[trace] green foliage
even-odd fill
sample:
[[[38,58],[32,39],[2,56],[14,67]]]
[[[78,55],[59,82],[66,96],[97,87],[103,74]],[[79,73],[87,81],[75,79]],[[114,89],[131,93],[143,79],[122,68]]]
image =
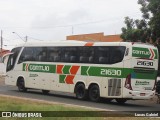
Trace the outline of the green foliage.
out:
[[[138,0],[138,4],[142,5],[140,9],[142,13],[142,19],[140,20],[134,20],[128,17],[125,17],[124,23],[127,26],[122,28],[122,32],[121,36],[125,41],[129,40],[132,41],[136,41],[140,40],[140,41],[144,42],[149,38],[151,38],[154,43],[156,39],[160,37],[160,0]]]
[[[144,20],[137,20],[133,21],[135,20],[128,18],[130,17],[126,17],[125,20],[126,27],[123,27],[122,30],[121,39],[122,37],[125,41],[129,41],[127,40],[134,42],[139,41],[137,40],[142,40],[140,41],[145,42],[145,39],[149,37],[150,37],[148,33],[150,33],[150,31],[148,27],[147,29],[146,21]]]

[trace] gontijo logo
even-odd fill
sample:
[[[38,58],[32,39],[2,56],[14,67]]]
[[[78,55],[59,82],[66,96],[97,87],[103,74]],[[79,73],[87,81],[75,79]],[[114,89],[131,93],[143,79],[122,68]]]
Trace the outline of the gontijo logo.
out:
[[[135,57],[145,58],[152,59],[157,59],[157,50],[155,49],[147,48],[133,47],[132,50],[132,56]]]
[[[55,65],[41,64],[32,64],[24,63],[23,66],[23,71],[27,71],[38,72],[42,72],[55,73],[55,69],[56,69]]]

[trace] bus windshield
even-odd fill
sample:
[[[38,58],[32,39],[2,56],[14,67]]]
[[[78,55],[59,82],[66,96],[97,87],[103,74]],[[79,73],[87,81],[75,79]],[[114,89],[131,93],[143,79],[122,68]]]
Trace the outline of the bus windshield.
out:
[[[21,47],[16,48],[12,49],[11,53],[14,53],[10,55],[8,59],[7,66],[6,72],[7,71],[9,71],[13,69],[18,55],[21,49]]]

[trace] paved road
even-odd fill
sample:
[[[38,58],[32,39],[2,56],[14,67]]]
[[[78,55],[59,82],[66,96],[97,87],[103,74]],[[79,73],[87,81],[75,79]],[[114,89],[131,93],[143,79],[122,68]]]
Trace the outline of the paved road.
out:
[[[58,93],[57,95],[57,92],[51,92],[51,94],[47,95],[43,95],[40,90],[29,90],[29,91],[25,93],[21,92],[18,91],[16,87],[10,86],[0,85],[0,94],[15,96],[20,97],[28,98],[32,98],[40,100],[45,100],[51,102],[57,102],[69,104],[76,105],[91,107],[108,110],[125,111],[160,111],[160,104],[152,103],[154,102],[140,101],[127,101],[124,105],[120,105],[114,101],[110,103],[108,103],[104,100],[99,102],[100,103],[96,103],[89,101],[81,101],[76,99],[74,95],[66,93]]]

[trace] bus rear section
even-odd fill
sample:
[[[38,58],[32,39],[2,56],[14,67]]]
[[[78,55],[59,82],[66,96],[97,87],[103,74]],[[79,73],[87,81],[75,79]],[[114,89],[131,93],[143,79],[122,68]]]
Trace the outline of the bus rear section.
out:
[[[124,81],[124,87],[123,92],[124,90],[124,95],[123,97],[131,99],[148,99],[152,98],[155,94],[155,86],[157,74],[158,66],[158,52],[157,48],[151,45],[134,43],[136,44],[132,44],[129,51],[130,51],[130,59],[125,61],[127,62],[124,64],[124,68],[126,69]]]

